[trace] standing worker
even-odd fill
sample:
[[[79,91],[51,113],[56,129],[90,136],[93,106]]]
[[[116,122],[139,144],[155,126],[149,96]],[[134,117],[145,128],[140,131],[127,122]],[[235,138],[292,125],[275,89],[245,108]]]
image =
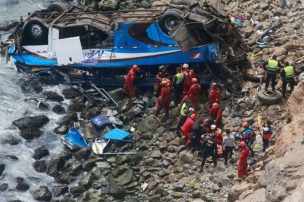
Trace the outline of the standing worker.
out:
[[[248,176],[248,170],[247,172],[248,164],[247,159],[248,157],[249,149],[246,144],[245,142],[242,142],[241,141],[240,146],[242,149],[241,154],[240,152],[240,157],[238,165],[238,178],[243,178]]]
[[[176,70],[176,74],[174,75],[172,85],[173,89],[174,101],[175,105],[178,105],[181,99],[183,89],[183,85],[184,75],[182,72],[180,67],[179,66]]]
[[[192,78],[197,78],[197,76],[195,72],[192,68],[189,67],[189,64],[185,63],[184,65],[183,63],[183,67],[182,71],[184,75],[183,85],[183,89],[182,94],[184,96],[188,94],[189,89],[191,85],[191,82]]]
[[[279,67],[279,63],[276,59],[276,55],[272,56],[272,58],[268,60],[267,64],[265,65],[267,72],[265,88],[265,91],[267,91],[269,85],[270,79],[271,81],[271,85],[273,93],[275,90],[275,84],[276,76],[278,72]]]
[[[241,134],[242,137],[244,142],[245,142],[248,147],[250,151],[252,156],[254,156],[253,143],[254,145],[255,138],[256,140],[255,134],[251,127],[250,128],[249,122],[246,121],[242,123],[242,126],[244,129]]]
[[[161,84],[162,88],[161,89],[161,94],[158,99],[156,105],[156,110],[155,114],[157,117],[163,108],[165,111],[166,117],[168,120],[169,116],[169,110],[170,104],[172,100],[172,95],[170,87],[171,85],[171,81],[168,79],[163,79],[163,80]]]
[[[195,124],[197,117],[198,116],[194,113],[188,118],[187,119],[181,128],[181,130],[183,134],[187,139],[186,145],[189,145],[190,144],[190,140],[192,131],[192,128]]]
[[[154,95],[157,96],[159,95],[161,88],[161,83],[164,78],[170,79],[169,78],[169,74],[165,65],[161,65],[159,68],[159,71],[156,76],[156,82],[154,86]]]
[[[291,90],[292,93],[295,83],[294,77],[295,73],[294,68],[291,64],[291,62],[287,62],[285,63],[286,67],[282,69],[281,73],[282,81],[283,79],[282,86],[282,90],[283,98],[287,97],[286,96],[286,88],[288,83],[289,83]]]
[[[212,118],[214,121],[214,122],[217,126],[218,127],[222,126],[222,111],[219,107],[219,104],[217,103],[213,103],[209,113]]]
[[[223,142],[224,150],[223,154],[225,161],[225,165],[227,165],[228,156],[230,158],[232,158],[234,146],[235,139],[233,135],[231,133],[230,135],[230,130],[226,130],[225,133],[225,137],[223,138]]]
[[[125,78],[124,91],[127,92],[130,100],[136,98],[136,94],[134,84],[135,80],[136,82],[137,76],[137,75],[140,71],[140,69],[138,65],[133,65],[131,69],[130,69],[128,73],[124,78]]]
[[[198,80],[196,78],[192,78],[191,82],[192,84],[190,88],[189,87],[188,97],[192,105],[195,110],[198,110],[200,106],[200,99],[201,91],[201,87],[198,83]]]
[[[220,92],[218,88],[217,89],[217,84],[216,82],[212,82],[209,89],[209,107],[211,108],[213,103],[218,103],[219,105],[219,98]]]
[[[201,118],[198,118],[195,124],[192,128],[190,143],[190,147],[191,146],[193,150],[199,150],[201,148],[201,144],[200,142],[201,136],[203,133],[203,128],[202,124],[203,122]]]
[[[269,139],[270,139],[272,135],[271,131],[269,127],[265,127],[263,130],[263,134],[262,138],[263,142],[263,152],[267,151],[266,150],[269,146]]]
[[[215,168],[217,164],[217,146],[213,139],[214,138],[209,138],[203,143],[202,148],[202,160],[203,158],[201,165],[201,171],[203,171],[206,159],[211,155],[214,165]]]

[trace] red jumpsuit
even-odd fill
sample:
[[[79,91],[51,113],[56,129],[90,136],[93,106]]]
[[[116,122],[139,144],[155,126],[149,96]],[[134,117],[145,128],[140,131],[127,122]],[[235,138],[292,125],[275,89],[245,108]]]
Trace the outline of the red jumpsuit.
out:
[[[190,87],[192,83],[191,82],[192,78],[197,78],[197,75],[193,69],[187,68],[188,69],[184,69],[183,72],[184,76],[183,87],[183,96],[187,95]]]
[[[215,123],[217,126],[222,123],[222,110],[220,108],[216,109],[217,108],[211,108],[209,113],[213,120],[215,120]]]
[[[135,88],[133,84],[133,83],[135,79],[135,73],[134,68],[131,68],[128,73],[125,77],[124,91],[128,93],[130,99],[131,99],[135,97],[136,97]]]
[[[247,159],[249,152],[249,148],[246,146],[241,152],[239,161],[238,166],[238,177],[240,178],[248,176],[247,168],[248,166]]]
[[[158,99],[156,105],[156,110],[155,114],[157,115],[162,111],[160,110],[164,109],[166,114],[166,118],[169,118],[169,107],[172,100],[172,94],[169,86],[163,86],[161,90],[161,94]]]
[[[188,97],[191,103],[195,110],[198,110],[199,108],[200,99],[201,91],[201,86],[198,84],[192,84],[190,88],[188,93]]]
[[[187,119],[181,128],[181,130],[183,134],[187,139],[186,145],[189,145],[190,144],[190,140],[192,129],[192,128],[195,124],[195,123],[190,117],[188,118]]]
[[[156,78],[156,82],[154,86],[154,94],[157,95],[159,94],[160,89],[160,85],[162,81],[162,79],[167,78],[169,78],[169,73],[166,71],[160,71],[159,73],[158,71]]]
[[[219,96],[220,92],[218,89],[210,89],[209,94],[209,100],[210,108],[211,108],[213,103],[217,102],[217,104],[219,100]]]

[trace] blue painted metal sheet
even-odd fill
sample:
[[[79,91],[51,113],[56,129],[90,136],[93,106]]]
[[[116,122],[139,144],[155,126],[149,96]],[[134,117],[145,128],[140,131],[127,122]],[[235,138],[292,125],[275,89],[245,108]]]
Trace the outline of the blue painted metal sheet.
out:
[[[107,133],[103,136],[104,139],[117,140],[123,140],[129,137],[130,135],[130,133],[123,130],[121,130],[116,128],[112,130]]]

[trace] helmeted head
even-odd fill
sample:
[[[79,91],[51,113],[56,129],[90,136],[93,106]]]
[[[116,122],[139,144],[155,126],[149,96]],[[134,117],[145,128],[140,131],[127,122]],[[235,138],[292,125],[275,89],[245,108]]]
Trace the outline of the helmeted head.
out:
[[[217,103],[213,103],[212,106],[213,109],[219,109],[219,104]]]
[[[246,143],[244,141],[240,142],[240,145],[239,146],[243,148],[246,147]]]
[[[159,71],[165,71],[166,70],[166,66],[164,65],[160,65],[159,67]]]
[[[192,84],[197,84],[198,82],[197,78],[192,78],[191,80]]]
[[[212,82],[211,85],[212,88],[216,88],[217,87],[217,83],[216,82]]]
[[[264,127],[263,130],[265,132],[269,132],[270,131],[269,127]]]
[[[190,117],[191,117],[192,120],[196,120],[197,116],[196,113],[192,113]]]
[[[183,68],[188,69],[189,67],[190,66],[186,63],[184,63],[183,66]]]
[[[195,109],[192,107],[190,107],[189,110],[189,112],[195,112]]]
[[[135,65],[132,66],[132,69],[135,71],[139,71],[140,70],[139,66],[135,64]]]
[[[212,130],[216,129],[216,125],[214,124],[213,124],[210,126],[211,130]]]
[[[166,78],[163,78],[162,81],[161,85],[162,84],[164,86],[165,86],[169,87],[171,84],[171,80]]]
[[[242,124],[242,127],[247,128],[249,127],[249,122],[248,121],[244,121]]]

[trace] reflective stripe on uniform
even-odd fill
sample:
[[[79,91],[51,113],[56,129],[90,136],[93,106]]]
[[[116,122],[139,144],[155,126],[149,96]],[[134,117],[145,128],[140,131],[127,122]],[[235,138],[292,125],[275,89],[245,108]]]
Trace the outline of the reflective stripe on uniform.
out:
[[[182,116],[186,116],[187,110],[188,112],[188,107],[186,103],[183,103],[181,108],[180,115]]]

